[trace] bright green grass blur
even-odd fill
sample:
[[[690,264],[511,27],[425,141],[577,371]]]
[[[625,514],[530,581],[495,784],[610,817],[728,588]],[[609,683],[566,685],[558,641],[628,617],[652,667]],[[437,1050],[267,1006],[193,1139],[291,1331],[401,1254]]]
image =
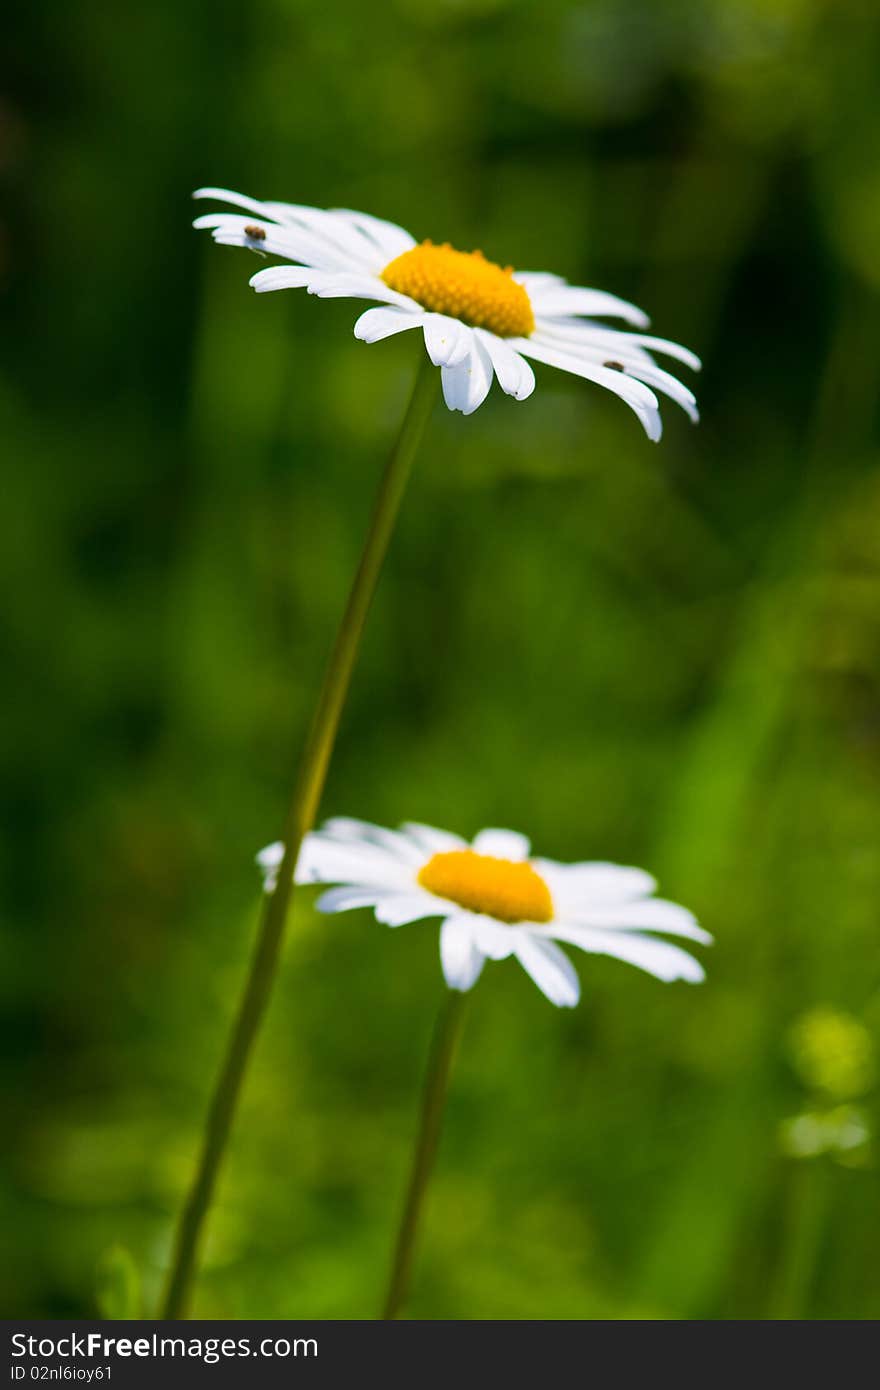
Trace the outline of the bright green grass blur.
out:
[[[256,298],[246,281],[261,262],[190,231],[190,189],[214,182],[267,198],[364,209],[523,268],[550,269],[645,305],[657,330],[702,353],[700,427],[667,404],[663,443],[652,446],[625,405],[590,385],[540,367],[535,397],[520,405],[496,392],[469,420],[438,409],[393,543],[329,779],[324,809],[387,823],[418,818],[469,834],[488,824],[514,825],[548,856],[645,865],[716,934],[704,987],[666,986],[614,961],[579,955],[582,1006],[556,1012],[514,963],[488,966],[474,996],[409,1306],[418,1318],[877,1318],[880,1205],[872,1144],[834,1156],[790,1157],[784,1122],[851,1103],[870,1129],[880,1118],[869,1064],[855,1087],[824,1084],[841,1028],[813,1026],[822,1007],[880,1034],[880,464],[876,428],[880,285],[879,16],[870,0],[583,0],[407,0],[366,8],[356,0],[182,0],[125,8],[43,2],[8,19],[9,78],[0,114],[5,298],[0,413],[6,458],[0,541],[5,671],[0,719],[7,913],[0,968],[4,1023],[3,1313],[91,1316],[98,1263],[115,1242],[132,1251],[152,1310],[256,919],[255,850],[278,835],[296,755],[419,348],[414,335],[366,348],[350,332],[362,305],[289,293]],[[442,984],[433,922],[389,931],[363,912],[320,920],[300,894],[277,992],[254,1060],[215,1210],[194,1312],[206,1317],[374,1317],[408,1160],[420,1076]],[[804,1028],[818,1036],[819,1063],[803,1065]]]

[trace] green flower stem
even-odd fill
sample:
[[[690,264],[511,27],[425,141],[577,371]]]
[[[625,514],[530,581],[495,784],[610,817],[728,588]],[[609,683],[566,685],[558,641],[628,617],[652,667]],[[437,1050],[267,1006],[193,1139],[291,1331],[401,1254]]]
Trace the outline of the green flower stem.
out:
[[[423,1092],[418,1133],[403,1210],[397,1237],[388,1289],[381,1317],[384,1321],[396,1319],[407,1294],[420,1218],[440,1136],[450,1075],[463,1028],[467,994],[450,990],[437,1021]]]
[[[826,1219],[830,1203],[833,1174],[828,1159],[798,1159],[797,1166],[791,1175],[786,1216],[785,1242],[769,1315],[772,1320],[803,1320],[809,1318],[809,1305],[817,1266],[820,1258]]]
[[[169,1319],[185,1318],[196,1270],[203,1229],[230,1131],[247,1064],[271,993],[293,891],[293,874],[303,839],[315,823],[327,771],[367,616],[411,469],[439,388],[440,372],[423,356],[403,423],[380,486],[364,547],[318,700],[283,832],[284,854],[274,891],[267,892],[249,974],[208,1113],[198,1166],[179,1222],[173,1260],[160,1316]]]

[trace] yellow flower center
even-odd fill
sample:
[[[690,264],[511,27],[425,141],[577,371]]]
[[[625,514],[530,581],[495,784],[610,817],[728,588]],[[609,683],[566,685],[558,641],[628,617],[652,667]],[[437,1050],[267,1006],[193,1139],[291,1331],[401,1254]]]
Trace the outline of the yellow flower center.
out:
[[[486,259],[481,251],[459,252],[446,243],[438,246],[428,240],[391,260],[381,273],[381,278],[390,288],[415,300],[429,310],[456,318],[470,325],[487,329],[501,337],[528,336],[534,330],[535,322],[531,304],[525,288],[513,279],[513,268],[500,266]]]
[[[506,923],[528,922],[550,922],[553,917],[553,902],[547,885],[529,862],[508,860],[484,855],[468,849],[436,853],[418,873],[418,882],[430,892],[456,903],[472,912],[488,915]]]

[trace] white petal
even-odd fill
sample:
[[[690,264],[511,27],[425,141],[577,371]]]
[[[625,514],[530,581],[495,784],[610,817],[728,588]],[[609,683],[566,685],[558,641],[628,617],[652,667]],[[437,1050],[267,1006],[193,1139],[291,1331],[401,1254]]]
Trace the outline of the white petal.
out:
[[[204,187],[195,191],[192,195],[195,200],[210,199],[227,203],[253,213],[262,218],[273,220],[274,215],[270,212],[267,204],[226,189],[211,187]]]
[[[269,892],[274,891],[277,881],[277,876],[284,856],[284,844],[280,841],[276,841],[263,849],[256,855],[256,861],[262,873],[264,882],[264,891]]]
[[[389,289],[378,277],[360,276],[345,272],[335,272],[292,266],[279,266],[261,270],[251,277],[249,283],[258,293],[306,286],[309,292],[320,297],[344,297],[374,299],[381,303],[394,304],[413,312],[422,312],[420,307],[412,300]]]
[[[475,914],[467,914],[475,942],[483,955],[493,960],[502,960],[514,953],[522,934],[520,928],[500,923],[486,916]]]
[[[408,232],[392,223],[365,213],[346,209],[319,209],[301,205],[279,202],[261,202],[229,190],[205,187],[194,194],[194,198],[212,198],[255,214],[262,221],[278,221],[287,226],[303,230],[340,250],[350,259],[376,272],[392,259],[415,245],[414,239]]]
[[[580,985],[577,973],[566,955],[548,938],[522,933],[516,952],[517,958],[538,987],[551,1002],[560,1007],[574,1007],[580,998]]]
[[[329,256],[323,259],[319,254],[305,256],[301,247],[296,247],[284,239],[284,231],[273,224],[264,223],[265,237],[259,240],[252,238],[242,229],[234,229],[227,227],[216,228],[212,233],[213,240],[219,245],[241,246],[264,255],[282,256],[289,260],[306,264],[315,269],[321,269],[342,271],[348,268],[339,264],[337,259]],[[205,226],[205,219],[200,219],[192,225],[198,229],[200,221]]]
[[[423,321],[422,315],[397,307],[387,306],[369,308],[359,317],[354,326],[354,336],[363,342],[372,343],[412,328],[419,327]]]
[[[492,363],[485,348],[474,336],[470,353],[455,367],[443,367],[441,371],[444,399],[450,410],[459,410],[466,415],[472,414],[484,400],[490,388],[493,374]]]
[[[422,308],[415,301],[389,288],[379,277],[361,276],[350,274],[324,272],[313,276],[308,286],[308,292],[319,297],[344,297],[374,299],[382,303],[394,304],[413,312],[422,313]],[[256,277],[251,280],[252,285]]]
[[[552,287],[563,286],[567,283],[564,277],[550,272],[514,271],[512,278],[527,288],[532,299],[534,293]]]
[[[692,913],[680,905],[663,899],[647,898],[640,901],[605,908],[592,906],[570,909],[563,914],[579,924],[617,930],[657,931],[693,940],[708,945],[712,944],[713,939],[709,933],[700,927]]]
[[[334,247],[352,268],[377,273],[382,269],[387,259],[371,238],[345,214],[335,210],[318,209],[304,206],[278,203],[267,205],[285,222],[306,230],[315,239],[330,247]]]
[[[474,331],[460,321],[445,315],[431,313],[424,316],[424,335],[427,352],[434,365],[452,367],[463,361],[472,349],[473,343]]]
[[[443,901],[426,892],[415,892],[386,897],[375,907],[375,915],[378,921],[391,927],[404,925],[424,918],[443,915],[447,908]]]
[[[636,363],[626,367],[629,374],[662,392],[680,406],[695,424],[699,422],[699,411],[694,393],[669,373],[654,365]]]
[[[662,435],[662,426],[656,397],[648,387],[623,373],[585,362],[571,354],[561,352],[558,347],[545,343],[533,336],[527,339],[512,339],[511,345],[526,356],[592,381],[611,391],[625,401],[638,416],[649,439],[656,442]]]
[[[416,245],[416,240],[409,232],[396,224],[362,212],[345,209],[333,210],[339,216],[348,220],[371,240],[384,255],[383,266]]]
[[[395,833],[361,818],[346,816],[334,816],[326,819],[317,833],[330,835],[335,839],[342,839],[359,843],[374,844],[378,842],[386,843],[386,837]]]
[[[382,258],[375,246],[347,219],[332,211],[294,204],[271,202],[265,205],[270,214],[279,221],[293,240],[315,249],[325,256],[333,256],[336,262],[352,270],[376,273],[382,268]]]
[[[691,390],[668,372],[658,366],[647,351],[633,342],[630,335],[617,334],[613,343],[608,343],[608,336],[592,325],[576,333],[569,331],[560,333],[542,324],[537,335],[539,339],[580,360],[608,367],[613,360],[616,369],[625,371],[632,377],[660,390],[681,406],[695,423],[699,419],[695,396]]]
[[[308,266],[273,266],[258,272],[250,279],[249,284],[260,293],[274,290],[292,288],[305,288],[316,273],[315,268]]]
[[[650,320],[640,308],[611,294],[598,290],[561,284],[542,285],[527,281],[523,276],[515,276],[527,287],[535,316],[609,315],[622,318],[639,327],[646,327]]]
[[[612,328],[604,324],[573,317],[542,317],[536,315],[536,328],[539,337],[545,334],[555,339],[562,339],[574,345],[601,346],[611,359],[623,353],[645,354],[650,362],[647,350],[672,357],[696,371],[701,369],[701,360],[691,350],[675,342],[650,335]]]
[[[475,332],[489,353],[498,382],[504,392],[518,400],[524,400],[533,393],[535,386],[535,378],[533,370],[526,360],[503,339],[482,329],[476,329]]]
[[[475,837],[472,847],[477,853],[498,858],[519,861],[529,858],[530,840],[520,833],[504,829],[489,828],[483,830]]]
[[[636,343],[644,347],[676,358],[695,371],[701,370],[702,365],[701,360],[697,355],[685,347],[672,341],[639,334],[630,335]]]
[[[414,877],[412,866],[401,862],[390,853],[378,847],[336,841],[316,831],[305,837],[297,864],[295,877],[296,883],[335,883],[395,889],[407,889],[413,887]]]
[[[470,364],[470,353],[468,357],[454,367],[442,367],[441,372],[441,378],[444,400],[449,410],[464,410],[469,382]]]
[[[316,909],[324,913],[334,913],[368,907],[373,908],[385,895],[385,890],[378,888],[374,889],[344,886],[329,889],[318,898],[315,904]]]
[[[253,219],[227,214],[208,214],[195,220],[194,227],[198,229],[213,227],[212,237],[217,244],[241,246],[260,253],[279,256],[315,269],[340,273],[363,273],[370,268],[335,245],[300,228],[284,226],[262,218],[260,225],[262,237],[254,237],[247,229],[253,225]]]
[[[565,923],[554,923],[547,931],[557,939],[571,943],[590,953],[610,956],[627,962],[667,982],[681,979],[694,983],[701,982],[706,974],[697,960],[679,947],[667,942],[614,930],[586,927]]]
[[[617,905],[645,897],[656,890],[657,883],[652,876],[641,869],[602,862],[589,862],[565,864],[545,859],[534,859],[535,868],[547,882],[556,905],[563,916],[568,907],[602,910],[606,905]]]
[[[456,918],[448,918],[442,925],[440,936],[440,951],[442,968],[448,987],[460,991],[468,991],[474,984],[482,971],[484,957],[475,944],[466,921]]]
[[[575,353],[564,350],[557,344],[544,342],[538,334],[526,339],[511,339],[512,345],[528,356],[597,383],[617,394],[635,408],[639,407],[657,409],[658,401],[653,392],[641,383],[634,381],[624,373],[584,360]]]
[[[405,834],[353,817],[331,817],[322,825],[320,833],[333,839],[370,846],[376,846],[391,853],[397,859],[417,866],[421,865],[423,857]]]
[[[245,228],[254,225],[254,218],[216,211],[211,213],[201,214],[192,221],[193,229],[224,230],[240,232],[245,236]],[[263,215],[260,220],[260,228],[265,232],[281,233],[285,230],[272,218]],[[252,246],[260,239],[251,236],[247,238]]]
[[[336,216],[324,210],[306,206],[274,201],[257,200],[230,190],[209,187],[199,189],[192,195],[194,199],[211,199],[223,202],[255,214],[259,219],[282,223],[289,226],[316,227],[324,228],[332,226]]]
[[[321,298],[348,297],[374,299],[386,303],[400,303],[402,307],[411,308],[415,302],[389,289],[378,277],[364,276],[343,272],[317,272],[311,277],[308,287],[309,293]],[[251,283],[256,287],[257,276],[253,276]]]
[[[402,832],[408,835],[423,852],[430,856],[436,853],[446,852],[468,848],[467,841],[461,837],[450,832],[419,823],[405,822],[401,827]]]

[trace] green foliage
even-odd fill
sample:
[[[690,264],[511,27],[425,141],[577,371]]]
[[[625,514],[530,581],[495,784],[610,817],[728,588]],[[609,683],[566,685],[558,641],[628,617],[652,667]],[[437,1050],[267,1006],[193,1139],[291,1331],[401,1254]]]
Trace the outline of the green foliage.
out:
[[[106,1250],[99,1261],[97,1275],[96,1302],[101,1316],[108,1319],[137,1319],[144,1316],[139,1272],[130,1251],[119,1245],[113,1245]]]
[[[318,6],[303,0],[179,0],[126,9],[43,0],[8,17],[9,93],[0,113],[7,327],[0,348],[0,427],[7,446],[0,542],[5,671],[0,722],[5,920],[0,962],[5,1112],[0,1218],[13,1248],[0,1287],[6,1315],[92,1316],[95,1263],[118,1240],[133,1253],[151,1311],[255,923],[257,849],[278,835],[294,763],[376,484],[413,372],[415,342],[355,343],[356,304],[248,290],[254,260],[189,231],[190,189],[211,181],[269,198],[362,208],[521,267],[551,269],[645,305],[658,330],[704,356],[697,431],[669,405],[659,448],[609,395],[546,368],[527,404],[495,395],[470,420],[437,411],[381,585],[324,801],[326,812],[434,822],[463,832],[512,823],[549,856],[643,864],[716,935],[704,987],[664,986],[612,961],[581,956],[582,1007],[557,1014],[512,964],[488,967],[472,1002],[413,1291],[412,1316],[439,1318],[877,1317],[880,1220],[873,1167],[792,1160],[779,1131],[806,1103],[791,1057],[791,1026],[819,1006],[852,1016],[877,1047],[880,741],[880,453],[877,446],[878,14],[866,0],[657,0],[448,0]],[[195,1313],[209,1317],[373,1317],[378,1305],[411,1139],[418,1083],[441,985],[434,924],[389,931],[361,912],[319,919],[303,892],[212,1218]],[[117,1254],[102,1308],[131,1307],[134,1265]],[[877,1087],[859,1096],[860,1113],[876,1128]]]

